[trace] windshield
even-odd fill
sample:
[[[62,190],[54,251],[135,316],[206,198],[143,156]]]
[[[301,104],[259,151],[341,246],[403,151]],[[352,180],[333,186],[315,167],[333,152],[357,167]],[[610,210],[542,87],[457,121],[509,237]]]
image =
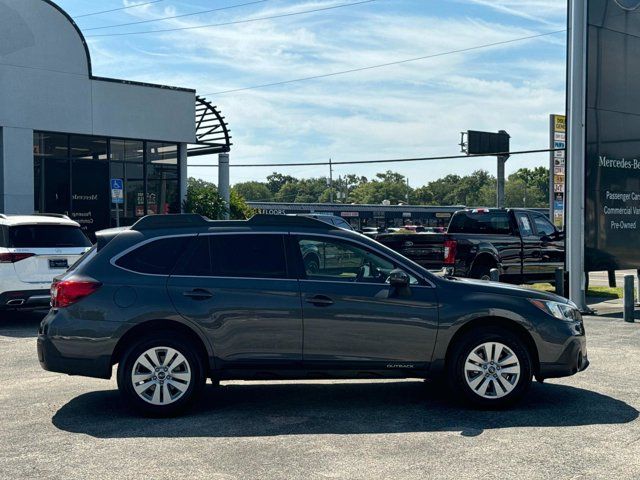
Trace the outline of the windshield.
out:
[[[79,227],[63,225],[21,225],[8,228],[9,248],[67,248],[88,247],[92,245]]]

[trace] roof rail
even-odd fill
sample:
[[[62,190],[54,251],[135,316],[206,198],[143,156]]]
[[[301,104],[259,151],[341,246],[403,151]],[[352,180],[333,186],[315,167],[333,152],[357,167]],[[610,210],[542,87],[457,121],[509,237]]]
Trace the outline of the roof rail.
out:
[[[294,226],[315,228],[328,230],[335,229],[335,226],[329,224],[311,217],[292,215],[280,215],[258,214],[252,217],[248,222],[252,225],[261,226]]]
[[[33,216],[46,217],[60,218],[63,219],[71,220],[70,217],[64,214],[54,213],[34,213]]]
[[[258,214],[246,221],[217,221],[211,220],[206,217],[196,214],[171,214],[169,215],[151,215],[143,217],[131,227],[131,230],[140,231],[153,229],[176,228],[213,227],[250,225],[251,226],[294,226],[330,230],[335,228],[334,226],[319,220],[313,218],[300,216],[278,215]]]
[[[131,230],[141,231],[144,230],[166,228],[182,228],[204,226],[209,225],[211,220],[203,216],[196,214],[169,214],[167,215],[149,215],[142,218],[135,223],[131,228]]]
[[[0,219],[7,219],[7,215],[3,214],[0,214]]]

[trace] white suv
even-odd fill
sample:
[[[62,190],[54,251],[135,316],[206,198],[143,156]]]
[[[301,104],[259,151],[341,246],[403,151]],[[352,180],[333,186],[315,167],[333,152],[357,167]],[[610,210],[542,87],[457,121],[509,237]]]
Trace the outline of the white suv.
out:
[[[81,230],[80,225],[63,215],[49,214],[21,216],[11,216],[0,214],[0,310],[48,307],[50,300],[50,289],[53,278],[64,272],[74,263],[91,247],[91,243]]]

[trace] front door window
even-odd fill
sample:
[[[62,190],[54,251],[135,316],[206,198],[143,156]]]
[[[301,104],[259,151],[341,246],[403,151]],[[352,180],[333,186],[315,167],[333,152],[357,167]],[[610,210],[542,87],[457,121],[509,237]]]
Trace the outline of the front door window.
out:
[[[302,238],[298,242],[304,265],[306,279],[345,282],[379,284],[385,284],[392,270],[397,268],[396,264],[370,251],[350,243],[332,239],[308,238]],[[410,277],[412,284],[417,284],[418,280],[414,277]]]

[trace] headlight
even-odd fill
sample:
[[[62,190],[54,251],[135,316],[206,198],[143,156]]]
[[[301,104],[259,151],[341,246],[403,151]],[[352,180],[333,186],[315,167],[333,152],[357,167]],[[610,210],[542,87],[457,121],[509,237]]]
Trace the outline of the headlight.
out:
[[[576,305],[572,303],[568,304],[553,301],[534,299],[530,299],[531,303],[549,315],[550,315],[561,320],[570,321],[581,321],[582,317],[580,312]]]

